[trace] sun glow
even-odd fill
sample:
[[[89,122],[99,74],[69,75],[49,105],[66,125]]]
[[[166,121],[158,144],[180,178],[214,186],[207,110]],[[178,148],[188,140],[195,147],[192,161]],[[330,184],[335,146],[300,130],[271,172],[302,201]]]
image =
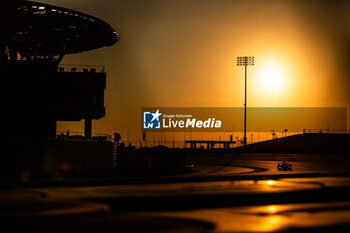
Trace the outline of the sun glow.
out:
[[[261,91],[266,92],[264,93],[269,93],[273,94],[281,91],[285,88],[286,82],[286,77],[285,73],[281,67],[277,66],[277,65],[272,59],[268,64],[262,71],[260,75],[260,85]]]

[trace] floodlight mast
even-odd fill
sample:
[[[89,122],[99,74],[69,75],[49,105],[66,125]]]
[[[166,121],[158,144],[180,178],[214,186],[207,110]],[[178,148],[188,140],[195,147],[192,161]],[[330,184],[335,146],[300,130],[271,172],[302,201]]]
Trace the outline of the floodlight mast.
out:
[[[248,145],[247,144],[246,129],[246,125],[247,119],[246,121],[247,115],[247,66],[254,66],[255,58],[252,56],[240,56],[238,57],[237,58],[237,66],[244,66],[245,68],[245,91],[244,110],[244,146]]]

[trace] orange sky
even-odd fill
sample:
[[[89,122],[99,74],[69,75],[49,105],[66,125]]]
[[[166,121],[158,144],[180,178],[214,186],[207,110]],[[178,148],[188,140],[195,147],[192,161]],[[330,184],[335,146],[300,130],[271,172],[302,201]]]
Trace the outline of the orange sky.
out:
[[[156,106],[167,107],[242,107],[244,100],[244,67],[236,67],[236,57],[244,55],[255,56],[256,66],[248,68],[248,106],[259,107],[350,107],[349,72],[348,62],[350,51],[349,43],[350,29],[350,3],[346,1],[281,1],[177,0],[133,0],[129,1],[99,0],[47,0],[42,2],[62,6],[93,15],[110,23],[121,35],[121,40],[115,46],[75,55],[66,56],[62,63],[83,64],[101,64],[106,66],[107,74],[107,87],[105,94],[106,117],[94,123],[94,131],[110,133],[125,127],[136,128],[140,126],[139,121],[142,107]],[[272,63],[283,80],[275,89],[268,89],[262,80],[266,70]],[[66,123],[58,122],[58,130],[82,131],[82,123]]]

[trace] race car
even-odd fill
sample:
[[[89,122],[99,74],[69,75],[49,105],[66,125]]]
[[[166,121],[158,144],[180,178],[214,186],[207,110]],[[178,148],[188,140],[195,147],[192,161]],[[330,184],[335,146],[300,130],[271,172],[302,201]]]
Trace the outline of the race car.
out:
[[[284,170],[284,171],[291,170],[292,170],[292,164],[289,164],[284,161],[282,163],[278,163],[277,167],[279,171]]]

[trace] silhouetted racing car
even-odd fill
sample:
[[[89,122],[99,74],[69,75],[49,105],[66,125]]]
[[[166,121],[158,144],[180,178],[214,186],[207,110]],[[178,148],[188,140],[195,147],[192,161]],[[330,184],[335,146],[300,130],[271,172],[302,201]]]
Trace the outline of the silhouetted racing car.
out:
[[[285,162],[281,162],[283,163],[279,163],[277,166],[277,167],[279,171],[284,170],[284,171],[291,170],[292,170],[292,164],[289,164]]]

